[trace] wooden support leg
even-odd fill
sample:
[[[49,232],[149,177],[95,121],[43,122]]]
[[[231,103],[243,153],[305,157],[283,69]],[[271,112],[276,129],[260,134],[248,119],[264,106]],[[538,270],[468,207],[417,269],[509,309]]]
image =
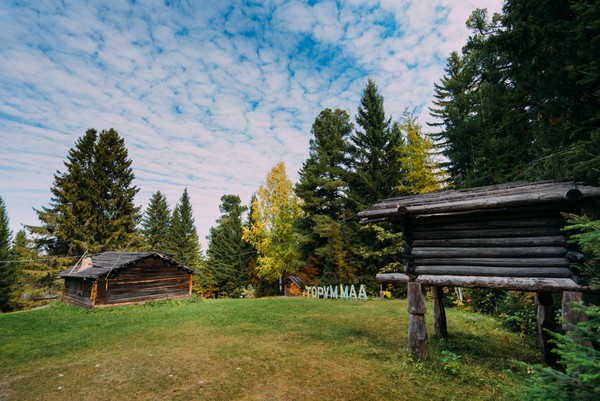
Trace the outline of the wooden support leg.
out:
[[[443,303],[443,288],[438,286],[431,287],[431,292],[433,303],[432,308],[433,324],[434,334],[434,338],[439,339],[444,339],[448,337],[447,324],[445,310]]]
[[[583,293],[577,292],[565,291],[562,295],[562,314],[564,322],[562,327],[567,331],[573,330],[573,326],[580,322],[588,321],[588,317],[583,313],[572,309],[572,303],[579,302],[583,302]],[[592,343],[589,341],[579,341],[583,343],[583,344],[591,347]]]
[[[421,284],[416,282],[408,282],[408,311],[410,315],[409,319],[408,336],[408,347],[409,353],[413,358],[421,360],[429,357],[428,349],[428,344],[427,331],[425,322],[426,302],[421,288]]]
[[[550,365],[557,365],[557,355],[551,351],[556,347],[548,341],[552,338],[548,332],[557,332],[558,326],[555,317],[553,305],[552,294],[547,292],[538,292],[536,295],[536,300],[538,307],[537,316],[538,330],[541,348],[544,360]]]

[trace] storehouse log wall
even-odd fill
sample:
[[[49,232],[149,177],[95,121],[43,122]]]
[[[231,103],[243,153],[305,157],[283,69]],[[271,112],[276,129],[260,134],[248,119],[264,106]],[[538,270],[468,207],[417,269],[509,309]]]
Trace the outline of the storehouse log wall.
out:
[[[161,298],[171,298],[188,297],[190,290],[191,275],[184,271],[178,270],[164,263],[158,259],[148,258],[135,265],[124,269],[116,270],[98,282],[95,306],[99,306],[146,301]]]
[[[526,207],[511,210],[473,211],[456,215],[435,215],[415,216],[410,223],[410,248],[404,250],[404,255],[409,257],[410,264],[408,264],[405,273],[415,275],[437,275],[512,277],[570,278],[574,275],[570,269],[569,246],[563,229],[565,222],[557,209],[537,208]]]

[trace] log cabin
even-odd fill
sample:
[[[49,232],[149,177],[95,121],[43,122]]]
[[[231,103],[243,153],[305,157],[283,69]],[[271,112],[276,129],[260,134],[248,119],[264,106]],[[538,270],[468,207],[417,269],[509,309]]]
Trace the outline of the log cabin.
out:
[[[58,276],[64,278],[64,287],[62,295],[62,300],[67,303],[87,308],[102,307],[129,304],[168,298],[179,298],[190,297],[192,290],[192,277],[195,271],[161,254],[153,252],[105,252],[90,256],[85,256],[78,261],[75,266],[62,272]]]
[[[421,286],[430,287],[433,302],[434,336],[440,338],[447,336],[446,321],[442,300],[442,287],[476,287],[535,292],[538,305],[538,326],[544,357],[551,363],[555,356],[550,351],[546,329],[556,328],[553,310],[551,292],[563,292],[563,313],[569,310],[570,301],[582,299],[583,292],[597,292],[596,288],[588,285],[578,274],[577,266],[584,258],[575,244],[569,243],[564,213],[580,214],[583,208],[598,208],[600,192],[597,188],[563,181],[546,181],[534,183],[513,183],[461,190],[453,190],[382,200],[359,213],[361,224],[386,221],[395,223],[403,232],[404,247],[398,253],[404,267],[404,272],[377,274],[377,281],[381,283],[406,283],[408,287],[409,335],[409,353],[418,358],[427,358],[427,335],[424,321],[425,303]],[[567,321],[573,321],[572,316],[563,315]]]

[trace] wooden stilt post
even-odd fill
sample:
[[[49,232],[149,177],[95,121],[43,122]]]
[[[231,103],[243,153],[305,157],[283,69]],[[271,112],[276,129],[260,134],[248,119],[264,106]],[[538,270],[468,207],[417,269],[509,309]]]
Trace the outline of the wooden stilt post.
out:
[[[447,324],[445,310],[443,303],[443,288],[438,286],[431,286],[431,293],[433,302],[432,309],[434,336],[434,338],[439,339],[444,339],[448,337]]]
[[[562,315],[565,321],[563,328],[569,331],[570,325],[574,325],[580,322],[589,320],[586,315],[578,311],[573,310],[572,303],[577,302],[583,302],[583,294],[580,292],[564,291],[562,294]]]
[[[571,303],[579,302],[583,302],[583,293],[579,292],[566,291],[562,293],[562,314],[564,322],[562,327],[567,331],[573,330],[573,326],[580,322],[588,321],[588,317],[584,313],[574,310]],[[585,341],[579,340],[582,344],[591,347],[592,343],[589,341]]]
[[[420,283],[412,281],[407,283],[408,289],[408,311],[410,315],[409,319],[408,336],[408,349],[411,356],[416,359],[427,359],[429,355],[428,350],[428,344],[427,331],[425,321],[426,304]]]
[[[551,351],[555,348],[549,341],[552,338],[548,332],[557,332],[558,326],[555,317],[553,305],[552,294],[548,292],[538,292],[536,295],[536,301],[538,306],[537,317],[538,330],[541,348],[544,360],[550,365],[557,365],[557,355]]]

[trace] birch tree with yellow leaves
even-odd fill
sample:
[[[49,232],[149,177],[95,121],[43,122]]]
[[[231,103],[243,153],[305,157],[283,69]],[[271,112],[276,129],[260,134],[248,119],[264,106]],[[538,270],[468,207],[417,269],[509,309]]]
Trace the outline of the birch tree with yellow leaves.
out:
[[[257,252],[257,275],[262,279],[269,282],[279,282],[280,292],[282,289],[282,283],[285,276],[296,272],[296,263],[300,255],[296,235],[292,226],[301,215],[300,201],[294,191],[292,181],[287,177],[284,162],[278,162],[267,175],[265,185],[259,187],[252,208],[252,222],[248,227],[244,227],[242,239],[254,246]]]

